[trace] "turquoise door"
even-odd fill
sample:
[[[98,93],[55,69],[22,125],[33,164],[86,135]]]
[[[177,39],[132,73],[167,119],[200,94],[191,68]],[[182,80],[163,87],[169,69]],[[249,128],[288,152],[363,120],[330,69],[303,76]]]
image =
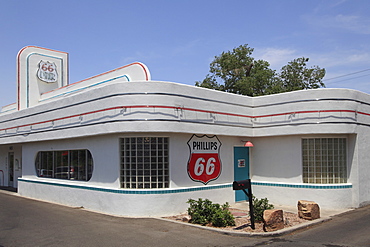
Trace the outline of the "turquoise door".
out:
[[[249,179],[249,147],[234,147],[234,181]],[[249,200],[245,194],[242,190],[236,190],[235,193],[235,200],[236,202],[245,200]]]

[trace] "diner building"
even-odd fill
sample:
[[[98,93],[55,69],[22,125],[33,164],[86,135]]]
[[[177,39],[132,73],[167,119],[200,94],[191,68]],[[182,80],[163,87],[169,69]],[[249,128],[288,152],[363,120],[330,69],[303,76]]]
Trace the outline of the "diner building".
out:
[[[17,82],[16,103],[1,108],[0,119],[0,186],[8,186],[17,188],[19,195],[115,215],[142,217],[171,215],[186,211],[188,199],[206,198],[218,203],[242,201],[246,199],[242,191],[233,191],[232,182],[251,178],[253,194],[258,198],[267,198],[275,205],[296,205],[298,200],[309,200],[317,202],[321,208],[333,209],[356,208],[370,203],[370,95],[350,89],[323,89],[305,90],[265,96],[253,97],[227,93],[173,82],[153,81],[147,67],[143,63],[137,62],[73,83],[68,82],[68,53],[33,46],[29,46],[20,50],[17,56]]]

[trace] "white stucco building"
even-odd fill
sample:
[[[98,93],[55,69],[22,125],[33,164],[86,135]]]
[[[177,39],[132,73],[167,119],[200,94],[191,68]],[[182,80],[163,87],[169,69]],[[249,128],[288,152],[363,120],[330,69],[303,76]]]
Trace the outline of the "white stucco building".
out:
[[[232,190],[232,181],[251,178],[253,191],[257,198],[267,197],[271,203],[285,205],[296,205],[298,200],[314,200],[323,208],[344,208],[357,207],[370,203],[370,154],[368,150],[370,137],[370,95],[357,91],[345,89],[320,89],[299,91],[253,98],[170,82],[152,81],[147,67],[141,63],[134,63],[73,84],[68,83],[68,53],[30,46],[22,49],[17,56],[17,103],[3,107],[0,116],[0,186],[17,187],[20,195],[73,206],[82,206],[88,209],[117,215],[132,216],[159,216],[175,214],[186,210],[188,198],[206,198],[219,203],[245,200],[241,192]],[[244,147],[246,140],[254,144],[254,148]]]

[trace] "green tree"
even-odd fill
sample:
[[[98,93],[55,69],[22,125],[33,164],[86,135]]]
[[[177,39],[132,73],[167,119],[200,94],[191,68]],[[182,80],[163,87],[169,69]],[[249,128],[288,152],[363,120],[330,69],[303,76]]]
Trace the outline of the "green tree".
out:
[[[251,56],[254,50],[246,44],[233,49],[232,51],[224,52],[213,60],[210,65],[209,73],[203,81],[197,81],[194,85],[202,87],[233,93],[251,96],[257,96],[284,92],[303,89],[324,87],[322,80],[325,74],[325,69],[321,69],[317,66],[309,69],[306,66],[309,58],[299,58],[292,61],[282,68],[280,74],[268,67],[271,65],[267,61],[261,60],[256,60]]]
[[[302,57],[293,60],[286,65],[282,67],[280,77],[284,91],[292,91],[304,89],[314,89],[322,87],[326,87],[322,80],[325,75],[325,69],[322,69],[317,66],[313,66],[312,68],[307,68],[307,63],[309,60],[309,58]]]

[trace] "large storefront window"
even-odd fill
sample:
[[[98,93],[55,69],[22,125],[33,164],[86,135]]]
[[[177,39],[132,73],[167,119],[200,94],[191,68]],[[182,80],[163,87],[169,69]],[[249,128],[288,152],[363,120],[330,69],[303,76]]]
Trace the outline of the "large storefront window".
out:
[[[346,138],[311,138],[307,139],[302,139],[303,169],[303,183],[319,183],[323,184],[340,183],[347,183],[347,155]]]
[[[90,151],[86,150],[66,150],[62,151],[42,151],[37,153],[35,164],[37,175],[39,177],[44,177],[74,180],[87,181],[91,178],[93,170],[93,160]]]
[[[136,189],[145,188],[169,188],[169,153],[168,138],[164,137],[132,137],[130,138],[122,138],[120,146],[121,150],[121,187],[124,188]]]

